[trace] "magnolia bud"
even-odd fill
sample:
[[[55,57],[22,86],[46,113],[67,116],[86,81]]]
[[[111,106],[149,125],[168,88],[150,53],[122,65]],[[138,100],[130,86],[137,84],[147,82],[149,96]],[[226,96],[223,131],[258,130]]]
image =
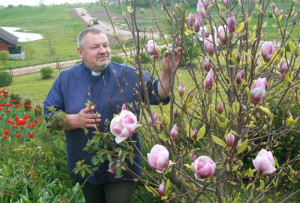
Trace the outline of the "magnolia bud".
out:
[[[236,79],[237,84],[240,84],[241,83],[243,78],[244,78],[244,71],[243,70],[239,72]]]
[[[298,174],[298,171],[295,171],[294,174],[294,178],[297,178]]]
[[[178,91],[180,96],[182,97],[185,91],[185,89],[182,82],[181,82],[178,87]]]
[[[198,15],[195,19],[194,31],[197,32],[201,31],[200,30],[201,24],[201,17],[199,16]]]
[[[158,189],[160,197],[161,196],[163,196],[165,191],[165,182],[164,181],[159,185],[159,189]]]
[[[196,128],[194,128],[193,133],[193,139],[196,140],[197,138],[197,136],[198,132]]]
[[[223,112],[224,106],[224,102],[223,101],[219,104],[218,111],[220,114]]]
[[[226,140],[227,146],[231,146],[229,147],[233,146],[234,140],[235,140],[235,136],[232,134],[230,132],[226,138]]]
[[[125,102],[122,106],[122,110],[126,110],[126,105]]]
[[[210,60],[208,56],[205,56],[205,60],[204,65],[205,65],[205,69],[208,73],[210,71],[211,65]]]
[[[188,17],[188,23],[191,27],[193,24],[196,16],[194,15],[196,14],[191,13],[190,13]]]
[[[197,156],[195,152],[192,152],[190,155],[190,157],[193,163],[197,158]]]
[[[279,16],[279,11],[277,7],[274,9],[274,14],[277,19]]]
[[[202,18],[206,18],[206,13],[205,8],[202,2],[200,1],[198,1],[197,8],[198,13]]]
[[[178,129],[176,123],[171,130],[170,135],[170,136],[174,142],[175,138],[176,139],[178,133]]]
[[[228,28],[229,32],[234,32],[236,23],[235,16],[234,18],[233,12],[231,12],[228,18],[227,23]]]
[[[174,117],[177,118],[178,116],[178,109],[176,108],[174,112]]]
[[[110,122],[109,122],[108,118],[106,118],[104,124],[106,126],[108,126]]]
[[[209,5],[209,0],[204,0],[203,3],[205,9],[207,9],[207,8]]]
[[[260,115],[258,111],[255,116],[256,121],[258,121],[260,119]]]
[[[191,100],[193,97],[193,91],[191,87],[190,90],[188,94]]]
[[[239,53],[237,57],[237,62],[239,63],[241,58],[241,54]]]
[[[223,0],[224,6],[227,8],[229,8],[229,1],[227,0]]]
[[[293,25],[296,25],[298,16],[298,12],[296,12],[292,20]]]
[[[164,129],[164,125],[163,122],[160,122],[160,130],[163,130]]]

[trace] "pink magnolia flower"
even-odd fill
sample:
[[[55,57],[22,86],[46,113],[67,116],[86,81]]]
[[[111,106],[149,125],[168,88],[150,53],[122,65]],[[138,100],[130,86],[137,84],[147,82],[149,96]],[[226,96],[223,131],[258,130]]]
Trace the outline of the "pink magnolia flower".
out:
[[[223,101],[219,104],[218,109],[218,113],[220,113],[220,115],[223,111],[224,107],[224,102]]]
[[[176,124],[175,124],[171,130],[170,132],[170,136],[174,142],[175,138],[176,139],[178,132],[178,128]]]
[[[204,39],[204,50],[210,54],[213,55],[215,52],[213,42],[212,36],[210,36],[206,39]]]
[[[202,2],[200,1],[199,0],[197,6],[197,11],[198,13],[202,18],[206,18],[206,11],[204,6]]]
[[[191,27],[192,26],[195,20],[196,16],[196,14],[190,13],[188,17],[188,23]]]
[[[116,175],[116,171],[117,167],[120,167],[119,161],[119,159],[115,165],[115,162],[111,162],[109,163],[109,167],[108,171],[113,174]]]
[[[204,33],[203,34],[205,38],[208,38],[210,34],[210,33],[206,26],[204,28]]]
[[[146,50],[148,54],[154,57],[157,57],[158,55],[158,47],[155,41],[151,40],[149,40],[147,45],[146,46]]]
[[[206,10],[209,5],[209,0],[204,0],[203,3],[204,8],[205,8]]]
[[[232,11],[231,12],[228,18],[227,23],[228,28],[229,32],[234,32],[236,23],[236,21]]]
[[[239,72],[236,79],[237,84],[240,84],[241,83],[243,78],[244,78],[244,71],[243,70]]]
[[[263,176],[269,175],[269,174],[273,173],[276,169],[274,166],[274,158],[272,152],[268,151],[264,149],[262,149],[258,154],[255,159],[254,161],[253,159],[253,164],[256,170],[260,172],[262,175]]]
[[[265,42],[264,42],[261,48],[261,54],[264,60],[268,62],[272,59],[273,56],[276,51],[276,50],[273,44],[272,43],[272,42],[267,41]]]
[[[213,71],[211,70],[210,70],[206,77],[206,87],[207,89],[211,89],[213,85],[214,80],[214,76],[215,76]]]
[[[282,75],[282,77],[285,77],[286,73],[287,73],[289,61],[282,60],[278,66],[279,67],[279,71]]]
[[[213,160],[206,156],[200,156],[193,162],[191,166],[195,169],[195,177],[199,180],[206,178],[214,174],[216,166],[216,165]]]
[[[122,106],[122,110],[126,110],[126,105],[125,102]]]
[[[230,132],[226,138],[226,140],[227,146],[231,146],[229,147],[233,146],[234,140],[235,140],[235,136]]]
[[[218,29],[218,33],[217,35],[221,43],[222,44],[226,44],[227,42],[227,37],[229,36],[228,29],[226,25],[222,26],[219,26]]]
[[[131,112],[126,110],[122,110],[120,114],[120,115],[114,117],[111,122],[110,126],[110,130],[113,135],[115,136],[115,140],[117,144],[118,144],[125,140],[134,133],[135,130],[138,126],[138,122],[136,116]]]
[[[169,152],[164,146],[157,144],[156,144],[147,155],[148,160],[148,164],[159,173],[161,173],[167,168],[169,160]]]
[[[182,97],[185,91],[185,87],[184,87],[182,82],[181,81],[178,87],[178,91],[180,96]]]
[[[163,180],[162,182],[159,186],[159,190],[158,188],[159,194],[161,196],[163,196],[165,191],[165,183]]]
[[[227,0],[223,0],[224,6],[227,8],[229,8],[229,1]]]
[[[277,6],[274,10],[274,14],[276,18],[278,18],[280,14],[279,13],[278,7]]]
[[[152,115],[154,120],[154,123],[157,124],[159,123],[159,118],[155,110]],[[152,124],[152,120],[149,116],[149,123]]]
[[[206,71],[210,71],[211,65],[210,60],[208,56],[205,56],[205,63],[204,61],[205,69]]]
[[[255,82],[253,86],[252,85],[251,94],[252,101],[254,104],[258,104],[263,98],[266,90],[266,87],[267,83],[266,78],[258,78]]]
[[[196,17],[195,20],[194,30],[195,32],[199,32],[200,31],[201,23],[201,16],[200,15]]]

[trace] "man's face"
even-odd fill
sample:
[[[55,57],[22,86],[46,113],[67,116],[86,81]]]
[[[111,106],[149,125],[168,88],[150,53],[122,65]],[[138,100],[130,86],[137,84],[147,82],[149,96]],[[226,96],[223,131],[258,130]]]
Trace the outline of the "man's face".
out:
[[[98,72],[104,70],[109,63],[111,59],[111,49],[110,51],[108,40],[106,36],[102,34],[99,34],[87,33],[84,38],[84,45],[83,49],[79,48],[78,49],[78,53],[81,58],[87,66],[88,67],[93,71]]]

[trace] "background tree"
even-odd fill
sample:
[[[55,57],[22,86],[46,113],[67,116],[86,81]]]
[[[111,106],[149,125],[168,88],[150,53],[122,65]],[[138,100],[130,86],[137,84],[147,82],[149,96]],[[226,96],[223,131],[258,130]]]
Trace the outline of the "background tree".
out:
[[[0,51],[0,60],[3,64],[5,67],[6,64],[6,60],[7,62],[10,58],[10,55],[8,51],[4,50],[2,51]]]

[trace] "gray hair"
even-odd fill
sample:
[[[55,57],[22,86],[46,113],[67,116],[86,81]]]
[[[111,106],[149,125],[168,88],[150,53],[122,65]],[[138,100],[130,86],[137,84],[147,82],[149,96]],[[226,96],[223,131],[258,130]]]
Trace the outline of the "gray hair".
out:
[[[107,38],[106,34],[99,29],[94,27],[90,27],[86,28],[79,33],[77,38],[77,42],[78,48],[79,48],[83,49],[84,45],[84,40],[83,40],[85,36],[89,33],[96,34],[102,34],[106,36]]]

